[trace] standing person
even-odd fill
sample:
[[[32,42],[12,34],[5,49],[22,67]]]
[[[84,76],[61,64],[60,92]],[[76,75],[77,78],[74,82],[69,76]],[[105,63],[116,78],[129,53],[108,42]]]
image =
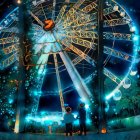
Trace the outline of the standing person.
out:
[[[72,124],[74,120],[74,115],[70,112],[73,110],[69,107],[66,107],[66,114],[64,116],[64,122],[66,125],[66,135],[67,137],[69,132],[71,137],[72,135]]]
[[[85,136],[86,134],[86,115],[85,104],[84,103],[80,103],[79,110],[78,111],[78,115],[80,127],[80,134],[78,135],[82,135],[83,131]]]

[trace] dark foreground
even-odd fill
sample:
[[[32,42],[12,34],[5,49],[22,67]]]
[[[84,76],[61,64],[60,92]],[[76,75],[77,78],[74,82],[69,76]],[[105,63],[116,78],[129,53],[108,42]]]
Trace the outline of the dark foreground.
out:
[[[96,133],[87,134],[87,136],[77,136],[77,135],[70,137],[72,136],[67,137],[63,135],[49,135],[33,134],[20,134],[8,133],[4,133],[0,132],[0,140],[140,140],[140,130],[132,130],[134,131],[120,132],[115,132],[103,134],[94,134]]]

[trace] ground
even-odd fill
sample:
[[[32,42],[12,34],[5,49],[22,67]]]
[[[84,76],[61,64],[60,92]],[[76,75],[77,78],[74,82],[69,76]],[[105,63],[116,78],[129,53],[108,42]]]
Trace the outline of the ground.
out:
[[[104,134],[100,134],[90,133],[86,135],[88,136],[71,136],[67,137],[62,134],[63,135],[49,135],[33,134],[22,134],[6,133],[2,133],[1,131],[0,136],[0,140],[140,140],[140,129],[138,130],[129,131],[123,132],[115,132]]]

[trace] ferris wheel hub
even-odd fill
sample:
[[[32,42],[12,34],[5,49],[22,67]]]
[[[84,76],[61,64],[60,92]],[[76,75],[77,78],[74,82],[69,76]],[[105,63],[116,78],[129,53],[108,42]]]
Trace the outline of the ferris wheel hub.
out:
[[[55,26],[55,24],[53,20],[51,19],[46,19],[44,22],[44,29],[45,31],[49,31],[53,29]]]

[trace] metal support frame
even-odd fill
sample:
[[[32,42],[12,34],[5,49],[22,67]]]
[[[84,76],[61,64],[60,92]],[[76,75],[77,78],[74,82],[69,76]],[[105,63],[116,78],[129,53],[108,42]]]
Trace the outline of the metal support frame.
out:
[[[98,3],[98,58],[97,67],[98,87],[98,104],[99,106],[98,111],[99,131],[102,132],[100,131],[104,126],[105,128],[105,121],[106,123],[105,116],[105,109],[104,94],[104,81],[103,66],[103,49],[104,51],[103,44],[103,12],[104,0],[99,0]]]
[[[62,90],[61,81],[59,72],[58,67],[58,63],[56,54],[54,54],[54,59],[56,71],[56,74],[58,86],[59,93],[61,106],[62,112],[65,113],[64,100]]]
[[[23,45],[25,34],[25,13],[26,7],[24,1],[24,0],[21,2],[23,3],[19,5],[19,19],[20,19],[18,24],[19,32],[19,44],[21,49],[19,51],[19,75],[17,81],[18,79],[18,83],[17,98],[17,102],[16,119],[14,132],[16,133],[19,133],[24,131],[24,118],[25,118],[24,116],[25,112],[24,113],[25,107],[25,67],[23,65],[25,49]]]

